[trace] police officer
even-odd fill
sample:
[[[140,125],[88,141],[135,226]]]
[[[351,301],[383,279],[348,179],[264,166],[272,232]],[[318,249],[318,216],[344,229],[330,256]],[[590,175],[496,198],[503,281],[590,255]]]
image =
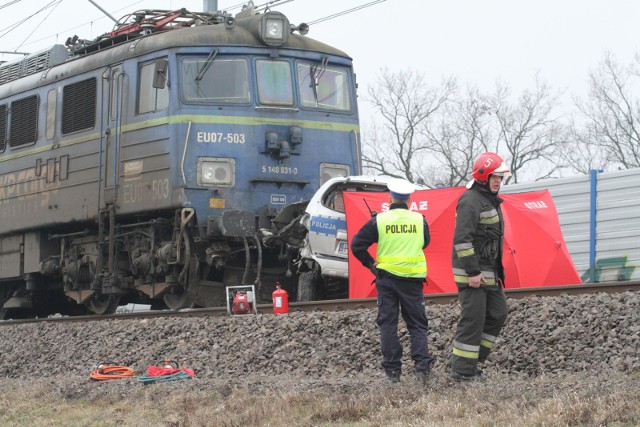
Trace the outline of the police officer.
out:
[[[400,311],[410,333],[411,351],[416,377],[420,383],[426,384],[433,360],[428,351],[428,322],[426,317],[422,284],[425,280],[427,271],[424,250],[430,242],[429,229],[425,219],[420,213],[409,211],[408,206],[410,195],[415,189],[414,185],[403,179],[394,179],[387,184],[390,194],[391,209],[374,216],[360,229],[351,242],[351,250],[355,257],[376,276],[375,280],[378,296],[378,312],[377,323],[381,332],[382,365],[390,383],[400,382],[401,368],[402,348],[397,331]],[[368,248],[377,241],[376,262],[369,253]]]
[[[457,381],[470,381],[483,379],[478,368],[478,363],[486,360],[506,320],[507,314],[507,304],[503,289],[504,277],[504,270],[502,262],[504,223],[500,205],[502,201],[497,195],[504,177],[511,173],[500,156],[495,153],[487,152],[480,155],[474,162],[471,181],[467,185],[468,189],[459,198],[456,211],[456,222],[453,243],[452,263],[454,279],[458,289],[461,312],[453,343],[451,359],[451,378]]]

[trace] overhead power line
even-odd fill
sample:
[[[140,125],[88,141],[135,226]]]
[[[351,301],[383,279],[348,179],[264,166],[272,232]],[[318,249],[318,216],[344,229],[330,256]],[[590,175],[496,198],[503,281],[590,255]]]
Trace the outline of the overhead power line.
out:
[[[21,46],[28,46],[42,41],[54,37],[56,37],[60,34],[64,34],[82,27],[84,26],[93,24],[94,22],[106,19],[106,16],[102,15],[90,21],[62,30],[55,34],[51,34],[35,40],[33,40],[28,43],[22,43]],[[115,12],[120,12],[124,10],[131,10],[131,7],[137,4],[142,2],[142,0],[138,0],[128,5],[116,10]],[[36,15],[34,14],[22,21],[18,24],[12,24],[12,26],[18,25]],[[6,28],[4,29],[0,29],[0,31],[4,31]],[[0,38],[5,35],[3,33]],[[20,0],[14,0],[17,1],[22,1]]]
[[[44,17],[40,23],[40,26],[47,19],[56,8],[62,1],[63,0],[58,0],[56,4],[52,7],[48,14]],[[34,32],[38,29],[39,25],[33,27],[33,29],[29,34],[16,49],[16,50],[23,46],[24,44]]]
[[[231,6],[230,6],[224,9],[225,10],[227,11],[232,10],[243,7],[248,2],[242,2],[235,5]]]
[[[41,8],[41,9],[20,21],[13,24],[0,30],[0,31],[5,33],[0,34],[0,38],[1,38],[8,34],[17,28],[21,25],[40,13],[54,5],[54,3],[58,3],[63,0],[53,0],[50,2]]]
[[[317,19],[308,23],[308,25],[317,24],[367,8],[387,0],[375,0],[340,12],[339,12]],[[0,39],[36,15],[53,6],[55,7],[63,0],[53,0],[36,12],[25,18],[7,27],[0,29]],[[63,30],[56,34],[52,34],[26,44],[26,40],[35,32],[35,28],[16,49],[22,46],[27,46],[67,32],[92,23],[97,20],[103,19],[105,17],[100,17],[92,21]],[[257,9],[276,7],[296,0],[271,0],[256,6]],[[20,2],[22,0],[13,0],[0,5],[0,9],[7,7]],[[247,2],[242,2],[225,9],[232,10],[244,6]],[[138,0],[125,7],[118,10],[119,11],[129,8],[134,5],[142,1]],[[36,30],[39,27],[35,26]],[[53,10],[48,13],[51,14]]]
[[[313,21],[308,23],[308,25],[311,25],[323,22],[332,19],[363,9],[385,1],[387,0],[376,0],[365,4],[330,15]]]
[[[14,1],[10,1],[4,4],[0,5],[0,9],[2,9],[4,8],[20,2],[22,0],[12,0]]]
[[[293,0],[271,0],[259,5],[254,5],[255,10],[258,11],[263,9],[267,9],[271,7],[282,6],[280,5],[295,1]],[[224,9],[225,11],[229,11],[247,6],[248,1],[244,1],[244,2],[236,4],[237,5],[230,6]]]

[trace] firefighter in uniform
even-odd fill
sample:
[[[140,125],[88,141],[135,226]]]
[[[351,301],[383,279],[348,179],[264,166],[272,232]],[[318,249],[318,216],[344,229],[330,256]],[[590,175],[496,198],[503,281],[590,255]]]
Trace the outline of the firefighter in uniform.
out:
[[[467,185],[468,189],[459,198],[456,211],[456,222],[453,243],[452,263],[454,279],[458,288],[461,313],[454,338],[451,359],[451,378],[458,381],[470,381],[483,379],[478,368],[478,363],[486,360],[506,320],[507,314],[507,306],[504,291],[504,270],[502,262],[504,225],[500,204],[502,200],[498,196],[503,177],[511,174],[500,156],[494,153],[487,152],[480,155],[474,162],[471,181]]]
[[[410,334],[411,356],[413,360],[416,378],[422,385],[427,382],[433,360],[428,351],[428,321],[426,316],[422,283],[426,280],[427,267],[424,251],[430,240],[429,230],[424,216],[407,208],[410,197],[416,187],[406,180],[394,179],[387,184],[390,194],[391,207],[388,211],[375,215],[360,229],[351,242],[351,250],[355,257],[374,274],[378,297],[378,312],[377,323],[381,332],[382,365],[390,383],[400,382],[403,349],[398,336],[398,321],[400,311]],[[377,242],[376,261],[372,258],[368,251],[369,246]]]

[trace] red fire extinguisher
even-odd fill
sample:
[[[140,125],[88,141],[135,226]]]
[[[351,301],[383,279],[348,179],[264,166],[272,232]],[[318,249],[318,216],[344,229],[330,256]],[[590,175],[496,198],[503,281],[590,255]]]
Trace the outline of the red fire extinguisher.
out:
[[[272,293],[274,314],[287,314],[289,311],[288,294],[285,289],[281,289],[281,286],[279,282],[276,282],[276,290]]]

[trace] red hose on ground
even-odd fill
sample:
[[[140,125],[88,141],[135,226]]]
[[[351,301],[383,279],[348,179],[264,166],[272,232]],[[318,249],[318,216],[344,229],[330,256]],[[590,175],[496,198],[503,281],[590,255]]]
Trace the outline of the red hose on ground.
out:
[[[135,373],[133,369],[125,366],[109,365],[100,365],[97,369],[93,370],[90,374],[90,378],[96,380],[107,380],[133,377]]]

